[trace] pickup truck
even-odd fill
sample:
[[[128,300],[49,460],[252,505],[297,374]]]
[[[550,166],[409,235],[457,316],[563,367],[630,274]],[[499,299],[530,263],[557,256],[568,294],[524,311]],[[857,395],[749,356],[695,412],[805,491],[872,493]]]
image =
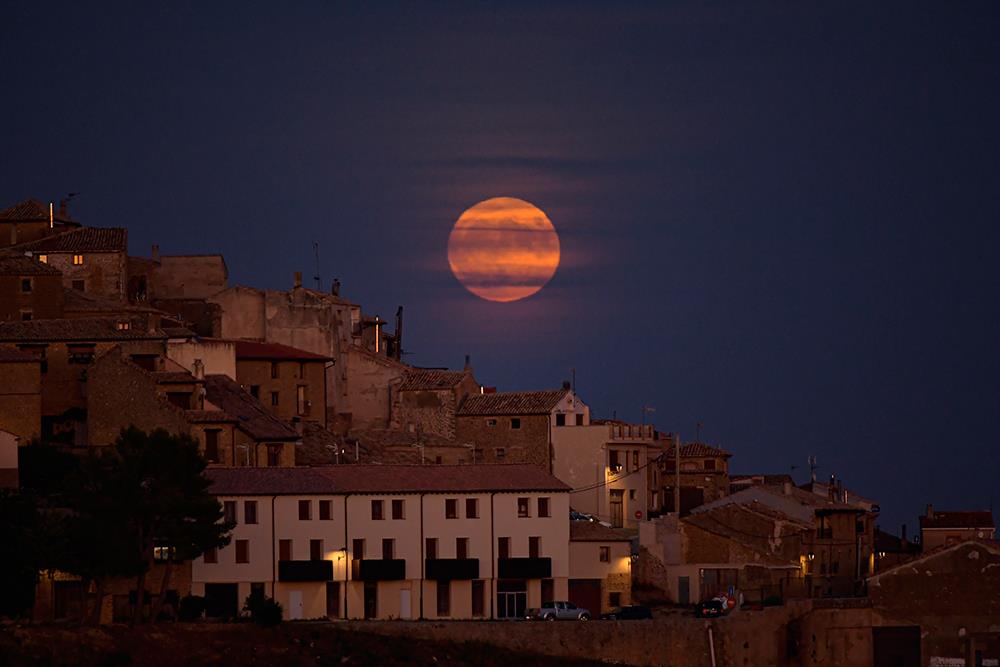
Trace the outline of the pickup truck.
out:
[[[591,615],[589,610],[578,607],[572,603],[564,601],[557,601],[553,602],[543,602],[541,608],[531,608],[526,611],[526,617],[530,620],[544,620],[548,621],[563,620],[574,620],[587,621],[591,619]]]

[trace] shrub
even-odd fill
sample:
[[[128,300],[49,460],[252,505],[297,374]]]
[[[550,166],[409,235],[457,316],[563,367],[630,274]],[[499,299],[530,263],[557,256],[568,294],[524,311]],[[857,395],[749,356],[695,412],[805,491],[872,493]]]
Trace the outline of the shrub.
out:
[[[243,610],[249,613],[252,621],[261,627],[272,627],[281,623],[283,615],[283,610],[281,605],[272,598],[260,593],[251,593],[246,599]]]
[[[201,618],[205,610],[205,599],[200,596],[189,595],[180,599],[179,603],[178,616],[181,621],[193,621]]]

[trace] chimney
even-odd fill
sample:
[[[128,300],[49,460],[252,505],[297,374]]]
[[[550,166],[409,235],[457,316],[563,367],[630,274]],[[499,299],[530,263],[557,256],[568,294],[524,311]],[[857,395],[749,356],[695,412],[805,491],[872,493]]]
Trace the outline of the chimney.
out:
[[[151,251],[151,258],[153,262],[160,263],[160,252],[158,244],[153,244]]]
[[[463,370],[468,371],[472,370],[471,361],[471,356],[467,354],[466,354],[464,358],[464,365]]]
[[[828,498],[831,502],[836,501],[837,497],[837,483],[835,475],[831,474],[828,486]]]
[[[339,279],[333,279],[331,286],[331,294],[335,296],[339,296],[340,294],[341,283]]]
[[[934,518],[934,512],[933,505],[929,503],[926,507],[926,510],[925,515],[927,519],[933,520]]]
[[[294,272],[294,282],[293,287],[298,288],[302,287],[302,272]]]
[[[783,495],[790,496],[792,492],[792,483],[787,480],[783,482]]]
[[[205,373],[204,364],[201,359],[194,359],[193,364],[192,372],[195,378],[199,380],[205,380]]]

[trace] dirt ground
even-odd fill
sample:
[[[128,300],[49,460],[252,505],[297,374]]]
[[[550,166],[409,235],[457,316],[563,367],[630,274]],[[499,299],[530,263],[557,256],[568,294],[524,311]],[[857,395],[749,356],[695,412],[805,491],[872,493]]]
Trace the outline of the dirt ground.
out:
[[[462,643],[379,636],[340,627],[335,624],[286,623],[276,628],[261,629],[251,624],[164,624],[131,629],[125,626],[92,627],[0,625],[0,665],[8,667],[122,667],[130,665],[154,667],[195,667],[205,665],[228,665],[274,667],[285,665],[307,667],[335,665],[339,667],[366,666],[414,666],[542,667],[598,666],[600,662],[563,659],[506,650],[480,643]]]

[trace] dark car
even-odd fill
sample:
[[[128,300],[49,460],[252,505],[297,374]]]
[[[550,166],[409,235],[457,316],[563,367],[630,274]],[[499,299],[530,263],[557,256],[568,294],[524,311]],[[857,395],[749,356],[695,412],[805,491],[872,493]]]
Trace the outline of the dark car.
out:
[[[716,598],[701,602],[696,608],[695,615],[701,618],[711,618],[723,616],[728,610],[725,602]]]
[[[652,619],[653,617],[651,610],[648,607],[639,605],[627,605],[615,609],[608,613],[602,615],[601,618],[607,620],[635,620]]]

